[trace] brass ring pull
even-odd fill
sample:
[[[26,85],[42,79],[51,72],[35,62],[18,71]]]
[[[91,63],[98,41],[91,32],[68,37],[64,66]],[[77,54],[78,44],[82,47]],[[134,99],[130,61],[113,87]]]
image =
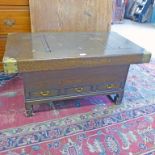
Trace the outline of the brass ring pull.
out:
[[[107,87],[105,88],[110,89],[115,88],[115,85],[111,84],[105,86]]]
[[[84,88],[75,88],[75,91],[78,93],[80,93],[84,91]]]
[[[8,26],[6,27],[11,27],[15,25],[16,23],[17,22],[13,19],[5,19],[3,23],[4,23],[4,25]]]
[[[40,94],[41,96],[45,97],[50,95],[50,91],[41,91]]]

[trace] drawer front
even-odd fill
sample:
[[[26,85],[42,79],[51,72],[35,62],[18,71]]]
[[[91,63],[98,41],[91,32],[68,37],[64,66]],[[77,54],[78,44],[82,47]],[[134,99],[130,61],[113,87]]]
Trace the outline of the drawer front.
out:
[[[30,32],[30,15],[29,11],[27,7],[23,7],[23,9],[7,9],[9,10],[1,9],[0,12],[0,34],[6,34],[14,32]]]
[[[6,42],[6,38],[4,37],[0,37],[0,61],[3,56],[5,49]]]
[[[0,72],[4,71],[3,70],[3,65],[1,61],[0,63]]]
[[[122,84],[121,82],[115,83],[117,82],[113,83],[108,82],[110,83],[101,83],[94,85],[96,84],[88,85],[79,85],[75,86],[67,87],[61,89],[57,88],[53,89],[37,90],[33,90],[29,92],[27,91],[25,92],[26,98],[34,99],[41,98],[39,99],[44,98],[46,98],[60,96],[74,96],[74,95],[76,96],[85,94],[89,94],[91,92],[97,92],[104,91],[102,92],[106,91],[104,92],[111,91],[115,91],[122,88]]]
[[[0,0],[0,5],[29,5],[29,0]]]
[[[29,97],[32,98],[46,98],[56,96],[58,96],[59,92],[59,90],[57,89],[47,89],[45,90],[38,90],[37,92],[37,90],[29,92]]]
[[[61,89],[49,89],[36,91],[32,91],[28,93],[26,93],[26,98],[43,98],[54,97],[64,95],[76,95],[90,92],[91,90],[91,86],[79,86],[77,87],[66,88],[59,90]]]
[[[67,88],[64,89],[65,95],[76,94],[81,94],[90,92],[92,89],[92,87],[90,86],[82,86],[78,85],[80,86],[75,86]]]
[[[123,87],[123,83],[121,82],[107,82],[105,83],[100,83],[96,85],[96,91],[110,91],[120,89]]]
[[[0,37],[0,71],[2,71],[3,70],[2,61],[5,49],[6,39],[6,37]]]

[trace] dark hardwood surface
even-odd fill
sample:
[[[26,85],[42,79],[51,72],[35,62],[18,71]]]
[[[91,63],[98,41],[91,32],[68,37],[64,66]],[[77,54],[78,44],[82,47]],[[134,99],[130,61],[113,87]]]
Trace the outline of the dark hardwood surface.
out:
[[[21,74],[24,80],[25,90],[26,97],[30,99],[41,97],[40,92],[52,92],[50,93],[46,97],[52,96],[69,95],[67,94],[78,93],[75,89],[82,88],[81,92],[88,92],[96,90],[101,91],[99,90],[103,91],[108,89],[110,90],[123,89],[128,71],[129,66],[127,65],[117,65],[115,66],[106,66],[90,68],[75,69],[71,69],[55,71],[45,71],[35,72],[25,73]]]
[[[15,34],[9,35],[6,50],[3,61],[4,64],[10,63],[10,59],[14,59],[13,63],[17,63],[17,72],[30,72],[37,71],[58,70],[74,68],[91,67],[106,65],[116,65],[127,64],[142,63],[146,63],[150,61],[151,54],[144,49],[116,33],[112,32],[108,33],[83,32],[79,33],[79,32],[56,33],[50,32],[52,33],[27,33]]]
[[[28,117],[33,115],[33,105],[38,104],[43,104],[49,102],[86,96],[91,95],[97,95],[99,94],[108,95],[110,99],[118,105],[122,102],[126,80],[130,64],[139,63],[145,63],[150,61],[151,54],[144,49],[114,32],[107,33],[87,32],[80,32],[56,33],[53,32],[49,33],[25,33],[9,35],[6,50],[3,61],[4,65],[4,71],[9,74],[12,73],[19,73],[23,77],[25,97],[25,105]]]
[[[111,66],[106,66],[87,68],[79,68],[62,70],[52,71],[42,71],[36,72],[20,73],[23,78],[24,83],[25,101],[25,105],[27,112],[28,116],[31,116],[33,111],[33,105],[40,104],[45,104],[49,103],[53,101],[70,99],[93,95],[107,95],[111,98],[112,93],[115,97],[115,99],[113,99],[113,102],[120,104],[122,100],[124,91],[124,88],[128,72],[129,66],[130,65],[109,65]]]

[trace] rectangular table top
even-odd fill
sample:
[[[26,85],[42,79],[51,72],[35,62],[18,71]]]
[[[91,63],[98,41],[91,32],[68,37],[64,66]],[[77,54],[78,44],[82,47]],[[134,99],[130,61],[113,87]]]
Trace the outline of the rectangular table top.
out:
[[[87,67],[107,65],[128,64],[141,63],[145,63],[150,61],[151,54],[142,48],[118,34],[114,32],[107,33],[99,32],[48,32],[44,33],[24,33],[10,34],[8,37],[6,49],[3,60],[4,66],[4,70],[6,73],[27,72],[35,71],[52,70],[57,70],[73,68]]]

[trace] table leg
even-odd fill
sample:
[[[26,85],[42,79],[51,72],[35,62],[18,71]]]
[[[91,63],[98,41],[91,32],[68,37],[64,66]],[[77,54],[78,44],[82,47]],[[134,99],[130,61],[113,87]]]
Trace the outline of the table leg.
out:
[[[123,99],[124,93],[124,91],[122,91],[118,93],[113,97],[110,95],[108,95],[108,98],[117,105],[121,104]]]
[[[33,116],[33,105],[30,103],[25,103],[26,113],[27,117],[29,117]]]
[[[116,101],[114,101],[116,105],[117,105],[121,104],[123,99],[124,93],[124,91],[121,92],[117,94],[116,93],[115,100]]]

